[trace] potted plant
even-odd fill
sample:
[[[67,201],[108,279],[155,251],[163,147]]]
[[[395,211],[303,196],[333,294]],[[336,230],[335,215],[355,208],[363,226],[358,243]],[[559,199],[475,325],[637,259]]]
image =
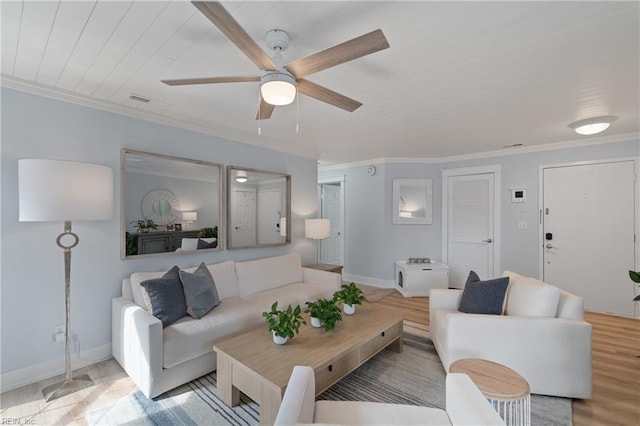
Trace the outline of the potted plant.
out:
[[[301,315],[301,309],[299,305],[294,308],[290,305],[284,310],[278,310],[278,303],[277,301],[271,306],[271,310],[263,312],[262,315],[267,321],[268,326],[268,330],[272,332],[274,344],[284,344],[289,338],[293,338],[299,331],[300,326],[306,323]]]
[[[138,231],[138,232],[145,233],[149,232],[150,229],[156,230],[157,226],[152,219],[138,219],[140,220],[135,220],[131,222]]]
[[[200,237],[203,238],[213,238],[211,237],[217,238],[218,236],[218,227],[216,226],[214,227],[205,227],[201,229]]]
[[[344,313],[347,315],[351,315],[355,313],[355,305],[360,305],[365,299],[364,294],[361,289],[356,286],[354,282],[349,283],[351,284],[342,284],[341,289],[334,294],[334,300],[342,302],[343,304]]]
[[[340,309],[335,300],[324,299],[320,299],[313,302],[306,302],[307,307],[306,311],[310,314],[312,326],[317,328],[324,326],[325,330],[328,331],[336,327],[337,322],[342,320],[342,316],[340,312]]]

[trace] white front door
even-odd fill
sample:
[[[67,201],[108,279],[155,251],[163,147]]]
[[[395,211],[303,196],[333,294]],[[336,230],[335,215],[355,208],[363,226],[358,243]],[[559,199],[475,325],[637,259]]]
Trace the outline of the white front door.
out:
[[[450,268],[449,287],[463,288],[470,270],[475,271],[481,279],[490,279],[499,274],[498,265],[497,249],[499,234],[498,221],[499,201],[498,197],[499,177],[499,169],[491,166],[485,170],[479,168],[452,170],[444,170],[443,182],[443,260]]]
[[[330,237],[321,241],[320,263],[325,263],[343,265],[342,247],[343,247],[342,241],[343,235],[341,212],[342,214],[341,188],[339,184],[321,184],[321,210],[322,218],[330,219],[331,226],[330,233]]]
[[[251,187],[246,189],[234,189],[231,194],[231,202],[233,206],[233,214],[230,219],[231,231],[230,235],[231,239],[231,243],[233,247],[241,247],[252,246],[256,244],[256,190]]]
[[[543,280],[584,298],[585,310],[634,316],[634,283],[629,279],[628,270],[635,269],[635,165],[634,160],[550,167],[543,167],[542,243]]]
[[[281,190],[263,190],[258,192],[257,210],[258,212],[257,224],[258,228],[258,244],[270,244],[282,242],[284,238],[280,235],[279,225],[282,207],[281,202]]]

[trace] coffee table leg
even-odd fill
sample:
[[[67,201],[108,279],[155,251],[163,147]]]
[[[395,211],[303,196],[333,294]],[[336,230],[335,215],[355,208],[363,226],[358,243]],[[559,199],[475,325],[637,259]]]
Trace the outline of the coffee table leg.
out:
[[[260,408],[260,424],[267,425],[273,425],[280,407],[282,399],[282,395],[272,389],[267,389],[264,385],[261,390],[261,401],[259,402]]]
[[[399,353],[403,352],[403,324],[401,321],[400,324],[399,337],[394,341],[390,343],[388,347]]]
[[[233,386],[233,359],[222,353],[217,353],[217,392],[218,396],[224,403],[230,407],[237,405],[240,401],[240,393],[238,389]]]

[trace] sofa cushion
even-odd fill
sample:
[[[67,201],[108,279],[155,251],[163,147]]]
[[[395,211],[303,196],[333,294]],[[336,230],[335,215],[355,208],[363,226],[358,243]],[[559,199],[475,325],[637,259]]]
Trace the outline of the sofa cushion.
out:
[[[461,312],[476,314],[485,314],[500,315],[503,311],[503,305],[508,284],[509,284],[509,277],[503,277],[485,281],[481,281],[475,272],[471,271],[465,285],[458,309]]]
[[[218,243],[216,238],[205,238],[203,239],[198,239],[197,244],[197,248],[198,250],[205,249],[217,248]]]
[[[162,277],[167,271],[163,271],[161,272],[140,272],[132,273],[130,277],[131,287],[134,302],[139,306],[143,308],[151,313],[149,301],[144,299],[146,297],[144,288],[141,286],[141,282],[148,280]]]
[[[244,298],[255,293],[293,283],[298,283],[303,282],[303,274],[300,255],[297,253],[292,253],[286,255],[236,263],[236,271],[238,280],[239,292],[239,297]]]
[[[526,277],[510,271],[505,271],[503,276],[509,277],[510,281],[507,293],[506,315],[530,317],[556,317],[560,295],[560,290],[556,287],[545,283],[530,277]]]
[[[311,301],[323,298],[332,298],[333,290],[325,286],[305,283],[296,283],[256,293],[244,299],[246,303],[259,313],[270,310],[271,305],[277,301],[279,309],[286,308],[288,304],[294,306],[299,305],[304,309],[306,301]]]
[[[192,273],[184,271],[179,271],[180,279],[183,286],[186,303],[186,310],[187,314],[194,318],[200,318],[220,303],[215,284],[210,272],[205,264],[201,263],[199,267]]]
[[[215,283],[219,298],[222,300],[229,298],[239,297],[238,282],[235,267],[235,262],[231,261],[226,261],[208,265],[207,266]]]
[[[182,284],[180,279],[176,280],[174,275],[178,274],[178,268],[174,267],[162,277],[144,281],[140,284],[144,288],[151,307],[150,313],[160,320],[165,328],[186,315],[186,307],[185,297]]]
[[[163,368],[170,368],[213,351],[214,343],[223,339],[260,326],[264,321],[256,310],[246,306],[246,302],[238,298],[224,299],[215,309],[210,311],[202,318],[196,319],[186,316],[164,329],[163,334]]]

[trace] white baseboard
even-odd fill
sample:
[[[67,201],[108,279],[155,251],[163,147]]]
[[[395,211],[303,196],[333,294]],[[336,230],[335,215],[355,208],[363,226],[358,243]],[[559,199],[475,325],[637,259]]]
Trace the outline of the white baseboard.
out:
[[[65,366],[64,356],[53,360],[1,374],[0,377],[0,392],[4,392],[59,375],[65,372]],[[112,354],[111,343],[105,345],[83,351],[78,355],[72,353],[71,360],[71,364],[73,370],[91,365],[105,360],[111,358]]]
[[[343,274],[343,281],[360,283],[363,284],[381,288],[395,288],[395,282],[392,280],[382,280],[374,278],[347,274]]]

